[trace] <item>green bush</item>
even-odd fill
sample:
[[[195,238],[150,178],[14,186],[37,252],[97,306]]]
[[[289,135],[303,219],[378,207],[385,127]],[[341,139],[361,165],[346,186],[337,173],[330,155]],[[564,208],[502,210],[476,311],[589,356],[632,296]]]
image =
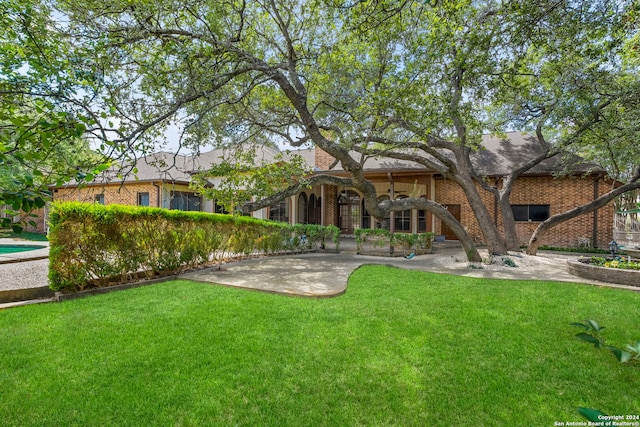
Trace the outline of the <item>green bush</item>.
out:
[[[300,225],[291,226],[283,223],[227,215],[169,210],[143,207],[73,203],[55,203],[50,214],[50,264],[49,273],[50,287],[57,291],[76,291],[91,287],[101,287],[124,283],[140,279],[176,274],[186,269],[214,264],[226,258],[251,255],[255,253],[276,254],[284,252],[324,248],[328,238],[337,244],[340,230],[334,226]]]
[[[375,248],[389,248],[393,247],[407,253],[412,252],[417,253],[424,252],[431,249],[435,234],[430,232],[417,234],[407,233],[395,233],[391,234],[389,230],[379,228],[377,229],[359,229],[355,230],[355,236],[358,253],[362,252],[364,244],[368,241]]]

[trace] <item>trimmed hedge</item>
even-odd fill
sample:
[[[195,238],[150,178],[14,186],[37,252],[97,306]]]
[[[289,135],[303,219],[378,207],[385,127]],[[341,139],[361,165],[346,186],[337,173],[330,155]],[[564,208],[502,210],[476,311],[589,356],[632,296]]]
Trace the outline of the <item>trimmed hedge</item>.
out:
[[[316,225],[290,225],[282,223],[227,215],[130,206],[77,203],[54,203],[50,216],[50,235],[49,276],[50,288],[56,291],[77,291],[92,287],[102,287],[126,283],[144,278],[172,275],[188,269],[216,264],[225,259],[243,257],[255,254],[278,254],[298,251],[324,249],[331,241],[337,251],[339,247],[339,229],[334,226],[325,227]]]
[[[432,248],[432,243],[434,239],[434,233],[430,232],[417,234],[407,233],[393,233],[392,235],[388,229],[377,228],[379,229],[359,229],[355,230],[355,236],[357,247],[357,252],[360,254],[393,255],[408,255],[409,253],[420,254],[430,253]],[[391,248],[395,249],[392,252]]]

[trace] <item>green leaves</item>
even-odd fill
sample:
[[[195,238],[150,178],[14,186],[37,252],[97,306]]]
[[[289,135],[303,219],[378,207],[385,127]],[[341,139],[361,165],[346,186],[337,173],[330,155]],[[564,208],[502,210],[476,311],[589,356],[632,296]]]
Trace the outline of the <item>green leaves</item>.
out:
[[[21,229],[31,210],[43,207],[48,196],[48,185],[60,184],[76,177],[77,173],[100,164],[103,160],[89,149],[89,144],[83,138],[91,121],[84,99],[94,92],[90,85],[96,81],[86,69],[86,62],[64,36],[57,20],[53,18],[50,3],[27,0],[5,0],[0,5],[0,205],[7,204],[15,211],[22,211],[20,220],[23,224],[15,224],[15,229]],[[3,221],[3,225],[9,226],[11,222]]]
[[[274,196],[292,186],[304,186],[306,176],[310,174],[310,167],[300,155],[293,153],[278,153],[267,148],[258,149],[244,147],[227,153],[220,163],[213,166],[194,175],[190,187],[224,207],[226,211],[236,214],[241,214],[243,205],[249,201],[266,199]],[[274,158],[265,158],[272,155]]]
[[[636,341],[635,344],[629,344],[623,349],[610,345],[606,345],[604,339],[601,334],[605,327],[600,326],[596,320],[588,319],[583,323],[577,322],[571,323],[571,326],[575,326],[583,329],[587,332],[582,332],[574,335],[579,339],[594,345],[597,348],[606,348],[611,351],[619,362],[623,363],[640,361],[640,341]]]
[[[607,415],[601,412],[601,411],[590,408],[580,407],[578,407],[578,413],[588,420],[590,421],[597,422],[602,422],[602,418],[599,417],[604,416],[606,416]]]
[[[230,256],[247,255],[254,253],[273,254],[288,250],[297,250],[323,247],[331,239],[338,248],[340,231],[337,227],[295,225],[255,219],[246,217],[129,206],[74,203],[54,203],[50,217],[51,227],[49,235],[50,247],[50,261],[49,276],[52,289],[75,291],[91,286],[106,286],[134,281],[139,278],[175,274],[185,269],[217,263]],[[303,234],[306,245],[301,244]]]
[[[576,334],[576,337],[582,340],[593,344],[597,348],[601,348],[602,344],[601,340],[587,333],[580,333]]]

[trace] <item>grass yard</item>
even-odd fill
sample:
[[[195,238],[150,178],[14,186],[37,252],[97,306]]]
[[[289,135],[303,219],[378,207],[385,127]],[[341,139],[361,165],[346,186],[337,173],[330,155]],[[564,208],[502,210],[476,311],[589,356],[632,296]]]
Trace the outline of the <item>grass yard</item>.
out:
[[[319,300],[294,298],[182,281],[175,281],[57,304],[30,306],[0,311],[0,423],[4,426],[44,426],[237,425],[314,426],[390,425],[413,426],[552,426],[556,422],[584,422],[575,409],[580,406],[597,408],[610,415],[640,415],[640,366],[621,365],[608,351],[596,349],[574,338],[578,330],[568,324],[592,317],[608,328],[604,334],[611,344],[624,345],[640,338],[640,293],[562,283],[488,280],[406,271],[380,266],[367,266],[353,273],[345,296]]]

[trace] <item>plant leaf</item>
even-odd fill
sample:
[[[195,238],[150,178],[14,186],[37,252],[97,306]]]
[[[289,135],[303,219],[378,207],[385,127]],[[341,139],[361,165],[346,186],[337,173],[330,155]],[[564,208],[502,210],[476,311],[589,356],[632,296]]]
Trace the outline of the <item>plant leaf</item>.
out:
[[[632,354],[622,349],[614,348],[616,349],[612,349],[612,352],[621,363],[625,363],[629,361],[631,358]]]
[[[585,418],[590,421],[597,422],[601,421],[602,419],[597,417],[602,416],[606,416],[606,414],[605,414],[600,411],[595,409],[582,407],[578,407],[578,412]]]
[[[590,325],[593,330],[599,332],[605,329],[604,327],[600,327],[600,326],[596,320],[590,319],[588,320],[587,321],[589,325]]]
[[[574,326],[580,327],[586,330],[590,329],[589,328],[589,326],[582,323],[576,322],[574,322],[569,325]]]
[[[634,344],[636,345],[627,344],[625,348],[631,352],[640,354],[640,341],[638,341]]]
[[[600,340],[593,336],[589,334],[585,333],[580,333],[576,334],[576,337],[582,340],[593,344],[597,347],[599,348],[601,344]]]

